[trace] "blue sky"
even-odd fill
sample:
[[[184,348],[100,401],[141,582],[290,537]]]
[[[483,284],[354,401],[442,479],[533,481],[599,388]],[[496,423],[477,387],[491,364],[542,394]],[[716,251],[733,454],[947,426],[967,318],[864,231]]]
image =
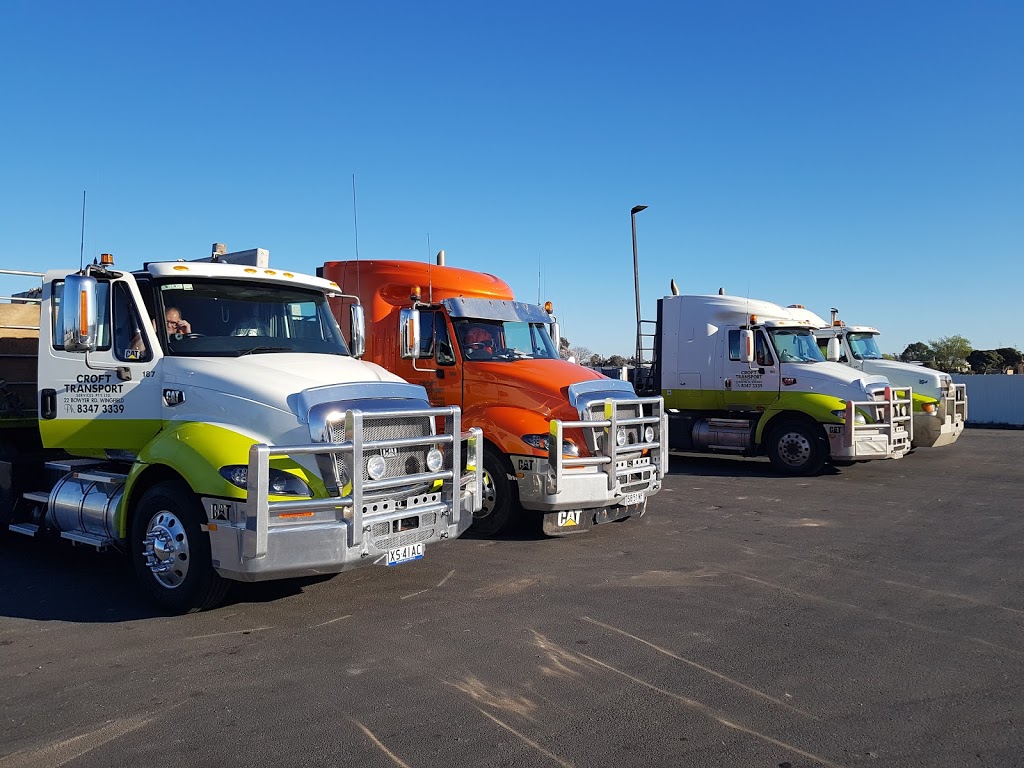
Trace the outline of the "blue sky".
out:
[[[0,10],[0,170],[0,267],[38,269],[78,265],[82,190],[88,190],[85,256],[110,251],[126,269],[147,260],[202,257],[215,240],[235,249],[269,247],[273,264],[312,273],[323,261],[354,257],[352,177],[357,179],[359,257],[422,259],[444,247],[448,263],[498,274],[525,300],[551,299],[570,341],[605,355],[632,353],[635,321],[629,210],[636,203],[651,206],[637,217],[643,314],[649,318],[674,277],[686,294],[725,291],[786,304],[800,302],[824,315],[836,305],[848,321],[879,326],[885,352],[959,332],[977,348],[1024,345],[1018,314],[1024,271],[1024,3],[864,2],[477,3],[86,3],[7,0]]]

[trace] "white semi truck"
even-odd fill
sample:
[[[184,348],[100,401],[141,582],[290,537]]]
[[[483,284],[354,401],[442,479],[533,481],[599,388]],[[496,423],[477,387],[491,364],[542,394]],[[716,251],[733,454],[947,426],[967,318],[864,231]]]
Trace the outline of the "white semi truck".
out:
[[[949,374],[918,365],[884,358],[877,343],[878,329],[868,326],[848,325],[838,317],[838,310],[832,308],[830,322],[802,307],[794,307],[792,311],[813,323],[820,348],[824,350],[832,339],[839,340],[836,360],[863,372],[884,375],[894,387],[911,387],[913,391],[913,405],[914,447],[938,447],[950,445],[956,441],[963,431],[967,418],[967,396],[965,384],[954,384]]]
[[[723,295],[671,295],[658,300],[657,321],[642,321],[638,330],[637,350],[645,349],[644,338],[653,338],[651,364],[637,372],[636,385],[640,394],[661,393],[669,412],[670,448],[681,451],[730,453],[748,456],[766,454],[779,472],[796,475],[816,474],[828,460],[841,464],[873,459],[900,458],[910,449],[912,437],[911,389],[893,390],[884,376],[867,374],[833,362],[827,362],[819,350],[811,323],[788,309],[766,301]]]
[[[41,285],[0,305],[0,527],[31,536],[54,536],[99,549],[113,548],[130,556],[142,586],[165,611],[180,613],[212,607],[223,598],[229,580],[253,581],[338,572],[373,563],[398,564],[422,557],[426,546],[462,534],[482,502],[481,430],[462,431],[459,407],[430,407],[425,390],[360,359],[365,339],[361,306],[353,308],[349,349],[327,302],[341,290],[331,281],[252,263],[157,262],[133,272],[122,271],[105,255],[102,263],[79,270],[5,273],[42,278]]]

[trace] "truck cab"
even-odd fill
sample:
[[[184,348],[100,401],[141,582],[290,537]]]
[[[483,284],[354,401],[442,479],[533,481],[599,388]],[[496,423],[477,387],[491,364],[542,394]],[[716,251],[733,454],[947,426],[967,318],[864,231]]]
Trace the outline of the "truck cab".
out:
[[[337,282],[344,292],[357,294],[366,311],[368,334],[367,357],[426,389],[433,405],[461,406],[465,423],[484,430],[484,501],[472,527],[485,536],[503,531],[520,515],[540,516],[543,530],[551,536],[587,531],[592,525],[644,514],[648,498],[660,489],[667,467],[664,409],[660,396],[638,398],[631,385],[558,358],[556,321],[548,308],[516,301],[508,285],[495,276],[450,266],[401,261],[327,262],[319,274]],[[345,301],[335,301],[335,313],[343,316]]]
[[[838,318],[838,312],[834,310],[832,320],[828,322],[806,309],[808,319],[815,327],[815,335],[821,350],[825,351],[832,338],[838,342],[837,361],[860,371],[885,376],[895,387],[913,387],[914,447],[942,447],[955,443],[964,430],[967,417],[967,396],[965,384],[954,384],[949,374],[930,369],[922,365],[886,359],[883,355],[878,344],[879,330],[871,326],[849,325]]]
[[[774,466],[785,474],[815,474],[829,460],[836,464],[902,456],[909,450],[912,433],[908,397],[895,392],[883,376],[866,374],[825,360],[819,349],[810,323],[774,303],[734,296],[672,295],[659,300],[652,371],[641,378],[662,394],[671,416],[671,446],[680,450],[755,455],[766,453]]]
[[[83,270],[50,270],[42,278],[36,330],[20,332],[36,339],[36,431],[0,430],[0,460],[18,454],[0,480],[33,477],[33,487],[6,493],[0,519],[18,534],[59,536],[81,544],[128,551],[144,587],[161,606],[175,613],[210,607],[222,599],[227,580],[253,581],[337,572],[372,563],[396,564],[423,557],[425,545],[460,536],[469,526],[482,497],[478,431],[463,432],[459,407],[431,408],[424,389],[359,358],[364,335],[361,309],[352,310],[348,344],[327,302],[340,288],[328,280],[267,267],[217,262],[153,262],[134,272],[116,269],[111,258]],[[40,451],[19,451],[19,439],[34,443]]]

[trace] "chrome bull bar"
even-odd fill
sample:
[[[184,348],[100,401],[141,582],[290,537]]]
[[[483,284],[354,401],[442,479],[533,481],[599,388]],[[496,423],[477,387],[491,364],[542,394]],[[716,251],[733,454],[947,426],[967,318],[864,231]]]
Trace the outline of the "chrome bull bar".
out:
[[[873,433],[881,428],[889,438],[890,451],[902,454],[909,450],[913,437],[913,412],[912,387],[886,387],[884,400],[847,401],[846,408],[844,442],[847,447],[855,446],[857,433]],[[856,424],[855,417],[858,408],[872,415],[882,412],[882,417],[877,419],[872,423]],[[897,427],[901,427],[907,433],[907,438],[896,443]]]
[[[652,465],[656,468],[659,478],[664,478],[668,469],[668,418],[662,396],[622,399],[606,398],[605,403],[605,418],[601,420],[589,420],[567,421],[552,419],[549,424],[548,459],[546,490],[547,494],[557,494],[562,485],[563,472],[568,468],[595,466],[605,467],[608,491],[614,491],[618,481],[616,465],[627,456],[650,451]],[[587,457],[563,456],[562,448],[564,432],[568,429],[592,430],[595,439],[590,444],[602,446],[595,450],[596,455]],[[641,442],[619,446],[615,438],[619,427],[640,426]],[[640,405],[642,414],[650,410],[650,415],[630,418],[620,418],[616,406]],[[643,439],[646,425],[654,428],[654,439],[649,442]],[[606,439],[597,442],[598,433],[603,431]]]
[[[353,435],[362,436],[364,416],[376,419],[418,417],[445,418],[446,433],[369,441],[355,439],[337,443],[315,443],[279,446],[256,444],[250,447],[248,460],[247,497],[244,507],[246,519],[243,556],[249,560],[267,555],[271,514],[351,508],[348,530],[348,547],[359,546],[373,523],[388,522],[410,516],[407,509],[368,512],[364,510],[363,497],[366,493],[415,484],[442,482],[440,500],[434,504],[417,506],[414,513],[435,512],[442,516],[450,516],[452,524],[457,524],[461,515],[479,511],[482,501],[482,430],[474,428],[461,432],[461,410],[455,407],[380,412],[346,411],[346,419],[352,419]],[[271,457],[308,455],[343,454],[352,458],[351,490],[347,495],[270,502],[269,465]],[[364,480],[361,470],[367,451],[417,446],[451,446],[450,465],[437,471],[401,475],[374,480]],[[470,509],[462,510],[463,493],[469,493],[473,500]],[[466,470],[462,471],[464,453]]]

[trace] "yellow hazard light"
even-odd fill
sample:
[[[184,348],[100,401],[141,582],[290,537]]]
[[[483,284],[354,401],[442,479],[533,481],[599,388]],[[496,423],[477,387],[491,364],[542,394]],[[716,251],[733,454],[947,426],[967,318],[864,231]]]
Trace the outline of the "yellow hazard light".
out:
[[[89,336],[89,318],[88,314],[89,308],[89,293],[84,290],[80,291],[79,302],[80,306],[79,311],[79,335],[84,338]]]
[[[303,511],[301,512],[290,512],[280,513],[277,517],[285,519],[304,518],[313,517],[315,512],[309,511]]]
[[[418,285],[412,285],[410,289],[410,299],[414,301],[419,301],[421,297],[421,287]]]
[[[101,265],[106,266],[114,266],[114,259],[112,254],[108,253],[104,253],[100,255],[100,261]]]
[[[751,325],[753,325],[757,324],[757,315],[755,314],[751,314],[749,318],[749,321]]]
[[[553,305],[551,301],[546,301],[544,304],[544,311],[550,315],[553,311]]]

